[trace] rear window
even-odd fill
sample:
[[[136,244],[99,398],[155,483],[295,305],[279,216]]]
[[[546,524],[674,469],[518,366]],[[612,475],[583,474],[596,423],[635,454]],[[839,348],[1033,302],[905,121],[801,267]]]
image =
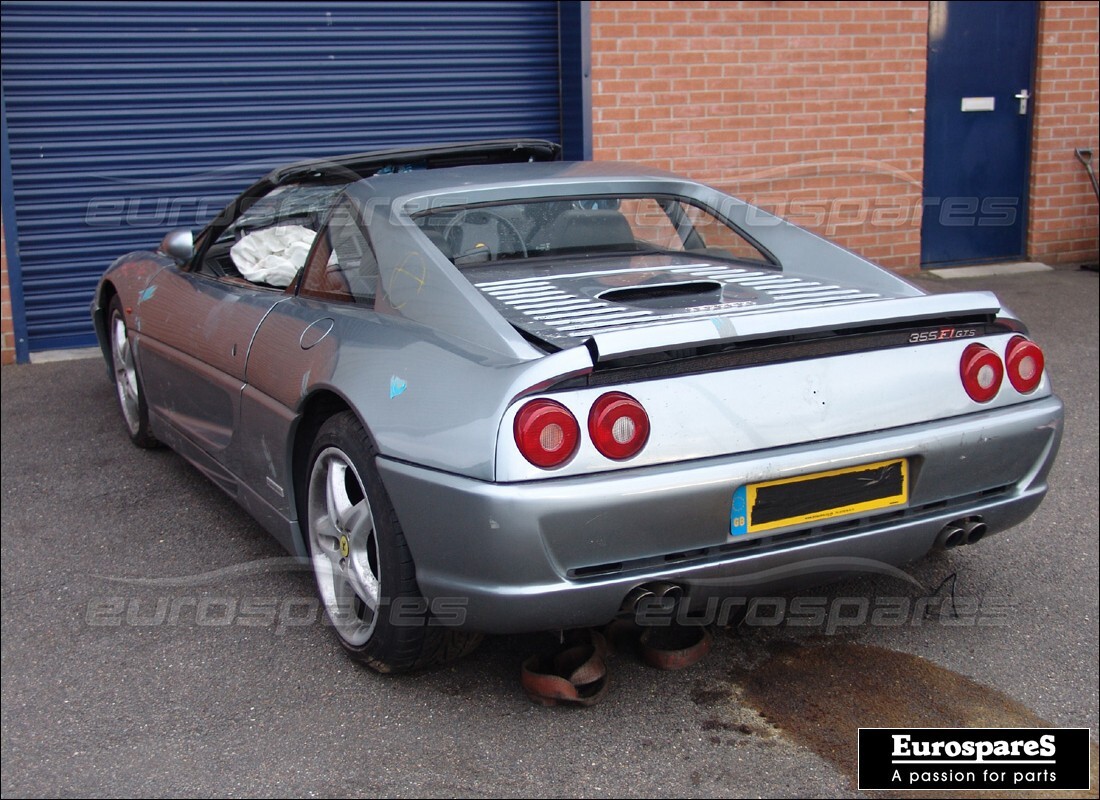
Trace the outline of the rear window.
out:
[[[603,196],[515,202],[431,210],[413,216],[417,225],[448,260],[460,268],[496,262],[513,262],[554,257],[619,254],[692,253],[723,259],[769,264],[774,263],[749,238],[708,210],[682,198],[663,196]]]

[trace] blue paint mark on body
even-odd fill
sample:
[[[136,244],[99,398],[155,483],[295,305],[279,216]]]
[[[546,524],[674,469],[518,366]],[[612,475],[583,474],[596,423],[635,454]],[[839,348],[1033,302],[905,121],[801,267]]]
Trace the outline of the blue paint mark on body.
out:
[[[148,287],[139,294],[138,303],[144,302],[152,298],[155,292],[157,287],[154,285]]]
[[[391,377],[390,386],[390,399],[393,399],[403,393],[407,388],[407,382],[403,379],[395,375]]]

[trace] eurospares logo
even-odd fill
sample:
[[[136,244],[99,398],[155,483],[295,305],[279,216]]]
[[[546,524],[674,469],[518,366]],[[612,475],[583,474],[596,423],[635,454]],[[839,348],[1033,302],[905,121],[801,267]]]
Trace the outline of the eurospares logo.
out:
[[[1089,790],[1090,776],[1088,728],[1074,729],[917,728],[911,729],[860,728],[858,732],[858,789],[863,790],[960,790],[964,789],[1037,790]]]

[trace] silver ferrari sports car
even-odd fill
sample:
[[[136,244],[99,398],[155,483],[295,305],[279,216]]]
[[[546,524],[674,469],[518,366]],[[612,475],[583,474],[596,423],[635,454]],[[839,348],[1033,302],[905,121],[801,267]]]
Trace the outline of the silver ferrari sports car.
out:
[[[463,654],[481,634],[563,629],[604,624],[648,594],[667,596],[670,586],[685,604],[823,582],[874,563],[907,563],[935,549],[966,545],[1023,521],[1040,504],[1062,431],[1062,404],[1052,391],[1042,353],[1020,321],[989,292],[930,294],[834,244],[705,185],[646,167],[558,160],[559,146],[538,140],[510,140],[366,153],[278,168],[240,195],[200,233],[172,231],[157,251],[126,254],[107,270],[94,296],[93,318],[129,436],[141,448],[164,443],[186,458],[249,511],[287,550],[311,563],[322,603],[345,649],[378,670],[407,670]]]

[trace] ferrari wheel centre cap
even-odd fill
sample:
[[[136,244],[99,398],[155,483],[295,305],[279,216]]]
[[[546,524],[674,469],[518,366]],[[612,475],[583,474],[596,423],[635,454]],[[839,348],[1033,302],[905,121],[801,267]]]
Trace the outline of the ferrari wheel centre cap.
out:
[[[347,536],[341,536],[339,541],[340,551],[342,557],[347,558],[349,554],[350,550],[349,540],[348,540]]]

